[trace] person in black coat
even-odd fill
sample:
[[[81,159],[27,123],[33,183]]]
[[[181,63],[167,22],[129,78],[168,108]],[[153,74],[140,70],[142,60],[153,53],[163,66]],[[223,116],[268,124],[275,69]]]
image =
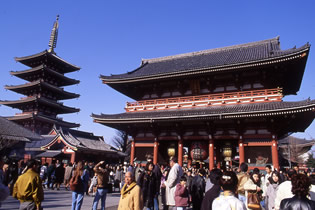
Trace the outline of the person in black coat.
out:
[[[159,187],[158,183],[159,183],[154,173],[153,172],[154,165],[152,162],[148,162],[146,165],[145,170],[140,176],[138,179],[137,184],[138,185],[140,186],[143,198],[143,205],[147,208],[153,209],[154,207],[154,199],[158,193]]]
[[[309,193],[310,188],[311,184],[311,181],[307,175],[303,174],[296,174],[291,178],[292,186],[292,190],[291,190],[294,195],[294,197],[285,199],[282,200],[280,204],[280,210],[294,210],[298,209],[309,210],[314,210],[315,208],[315,201],[310,200],[306,197]]]
[[[201,210],[212,210],[212,206],[213,200],[219,196],[220,194],[221,187],[220,186],[219,181],[222,175],[222,171],[219,169],[212,169],[210,172],[210,180],[213,185],[210,189],[206,192],[202,202]]]
[[[189,192],[190,194],[191,185],[193,178],[192,174],[192,170],[190,169],[189,169],[186,174],[185,177],[186,175],[187,183],[186,184]]]
[[[63,183],[64,174],[65,170],[63,164],[63,163],[58,160],[57,160],[55,172],[55,177],[56,177],[55,181],[55,185],[58,191],[60,188],[61,183]]]
[[[200,210],[202,202],[204,196],[206,183],[205,180],[204,175],[205,177],[205,171],[202,167],[198,172],[198,175],[195,176],[192,181],[190,188],[191,197],[192,197],[193,210]]]

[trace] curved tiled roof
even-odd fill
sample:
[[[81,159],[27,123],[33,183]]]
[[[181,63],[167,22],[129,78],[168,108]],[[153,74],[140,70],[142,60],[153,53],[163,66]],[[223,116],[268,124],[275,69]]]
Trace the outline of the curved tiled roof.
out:
[[[63,83],[62,87],[63,86],[70,85],[81,83],[79,82],[81,81],[70,78],[69,78],[58,72],[51,69],[44,64],[42,64],[38,66],[30,69],[19,71],[11,71],[10,74],[14,76],[16,76],[22,79],[24,79],[28,81],[32,81],[26,77],[30,76],[28,75],[33,75],[37,73],[40,74],[42,74],[42,72],[46,72],[52,75],[58,79],[60,82],[60,79]]]
[[[6,118],[13,121],[24,120],[35,119],[41,121],[48,122],[54,124],[71,128],[78,127],[81,125],[79,124],[73,123],[65,121],[59,118],[54,118],[43,115],[39,113],[24,113],[18,115],[7,117]]]
[[[59,109],[59,114],[66,113],[73,113],[78,112],[81,110],[75,108],[66,106],[61,103],[51,100],[41,97],[31,96],[33,97],[28,97],[20,100],[10,101],[0,101],[0,105],[1,104],[15,108],[18,108],[23,107],[27,104],[34,103],[38,103],[43,104],[47,106],[52,107],[56,109]]]
[[[114,153],[118,154],[118,151],[108,144],[104,142],[103,137],[101,136],[96,136],[92,133],[78,130],[70,129],[58,126],[54,126],[53,130],[54,129],[56,133],[56,135],[50,135],[45,137],[45,139],[50,138],[50,141],[44,141],[40,145],[36,145],[36,147],[41,147],[42,149],[46,149],[51,145],[57,140],[59,136],[62,137],[69,146],[76,150],[88,150],[97,152],[101,152]]]
[[[157,78],[174,77],[187,75],[205,71],[215,71],[228,70],[240,66],[247,67],[246,65],[254,64],[260,62],[270,62],[270,61],[300,54],[309,50],[310,45],[307,44],[299,48],[294,48],[286,50],[280,50],[279,36],[275,38],[261,41],[238,45],[208,50],[177,55],[151,59],[143,59],[141,66],[133,71],[123,74],[107,76],[100,76],[104,83],[118,83],[138,81],[142,81]]]
[[[203,108],[190,108],[169,110],[153,111],[133,112],[129,112],[118,114],[102,114],[100,115],[92,114],[94,121],[100,123],[104,124],[131,123],[146,123],[156,121],[184,120],[195,119],[215,119],[232,118],[255,117],[264,116],[281,115],[299,112],[314,111],[315,109],[315,100],[303,100],[305,101],[291,102],[279,102],[257,103],[249,104],[229,105],[215,106]],[[315,112],[313,112],[314,116],[315,118]]]
[[[27,89],[33,89],[39,86],[43,87],[55,92],[56,93],[55,95],[57,98],[57,100],[61,100],[68,99],[77,98],[81,95],[66,91],[62,88],[52,85],[46,82],[41,79],[39,79],[39,80],[23,84],[19,85],[6,85],[5,88],[12,91],[23,94]]]
[[[34,67],[38,66],[38,62],[41,64],[47,62],[47,60],[51,59],[54,63],[58,64],[60,68],[57,69],[65,73],[77,71],[81,68],[77,66],[70,63],[66,61],[54,54],[49,52],[46,50],[45,50],[41,52],[33,55],[22,57],[15,57],[15,60],[21,63],[30,67]]]
[[[0,139],[3,140],[7,140],[26,141],[42,139],[42,137],[25,128],[22,126],[8,120],[3,117],[0,117]]]

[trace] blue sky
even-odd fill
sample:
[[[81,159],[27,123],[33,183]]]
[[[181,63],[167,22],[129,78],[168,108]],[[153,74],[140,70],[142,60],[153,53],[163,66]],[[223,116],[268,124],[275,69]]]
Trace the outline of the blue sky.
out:
[[[25,81],[11,76],[8,71],[25,70],[27,67],[15,62],[14,57],[28,56],[48,49],[48,43],[52,26],[57,14],[60,14],[59,27],[59,33],[56,51],[58,56],[82,68],[79,72],[67,74],[67,76],[80,80],[80,84],[65,89],[82,95],[79,99],[65,101],[65,105],[76,107],[82,110],[77,114],[59,115],[66,120],[82,124],[80,129],[104,136],[109,144],[115,131],[99,124],[93,123],[90,113],[119,113],[124,112],[125,103],[132,100],[101,83],[100,74],[107,75],[124,73],[139,67],[142,58],[152,58],[227,46],[272,38],[279,35],[282,49],[287,49],[296,46],[298,47],[306,43],[315,44],[315,6],[314,1],[255,1],[251,0],[229,1],[215,1],[161,0],[157,1],[143,0],[96,0],[92,1],[74,0],[35,1],[1,0],[0,5],[0,47],[0,100],[15,100],[23,96],[13,92],[4,90],[4,85],[15,85],[25,83]],[[308,60],[302,84],[297,96],[284,97],[288,101],[303,100],[308,98],[315,99],[315,55],[312,48]],[[296,134],[300,137],[315,138],[315,122],[302,134]],[[0,116],[12,115],[20,111],[0,105]]]

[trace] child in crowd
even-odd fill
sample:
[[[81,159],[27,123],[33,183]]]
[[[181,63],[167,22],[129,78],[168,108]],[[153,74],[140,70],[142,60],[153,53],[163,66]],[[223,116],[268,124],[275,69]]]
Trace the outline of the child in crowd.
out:
[[[177,210],[185,210],[189,205],[189,194],[188,190],[186,186],[187,180],[185,176],[182,176],[179,183],[176,185],[175,198],[175,203]]]

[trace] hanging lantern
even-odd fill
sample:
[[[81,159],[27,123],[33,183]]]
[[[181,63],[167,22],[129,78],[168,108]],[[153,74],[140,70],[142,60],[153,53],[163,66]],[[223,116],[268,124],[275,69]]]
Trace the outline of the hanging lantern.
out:
[[[228,142],[223,148],[223,156],[225,161],[231,161],[232,153],[232,149],[230,144]]]
[[[169,148],[167,150],[168,156],[171,157],[175,156],[175,145],[173,144],[171,144]]]
[[[207,144],[206,144],[202,142],[193,142],[191,146],[191,150],[190,154],[192,159],[196,161],[201,161],[206,159],[207,157]]]

